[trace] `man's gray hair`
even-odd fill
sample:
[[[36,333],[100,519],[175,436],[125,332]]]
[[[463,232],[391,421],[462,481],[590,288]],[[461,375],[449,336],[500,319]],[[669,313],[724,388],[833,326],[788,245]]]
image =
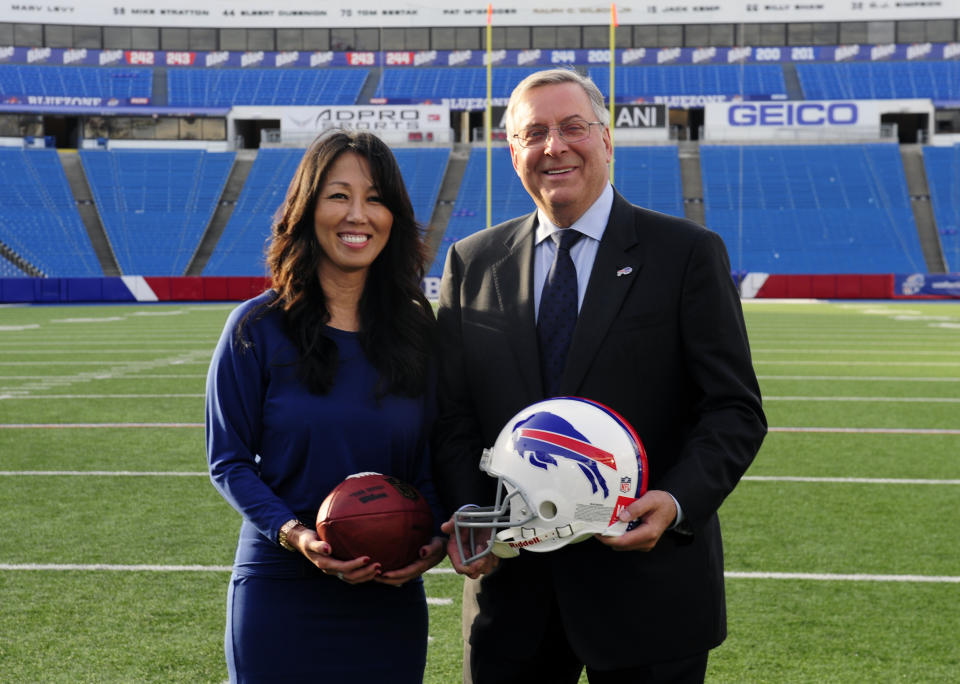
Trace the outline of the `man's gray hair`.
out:
[[[588,97],[596,120],[607,126],[609,125],[609,112],[602,94],[594,82],[588,77],[582,75],[572,69],[562,68],[556,68],[536,72],[526,77],[514,88],[509,99],[505,114],[506,133],[509,140],[516,131],[513,120],[514,110],[517,102],[526,92],[537,87],[567,83],[576,83],[582,88]]]

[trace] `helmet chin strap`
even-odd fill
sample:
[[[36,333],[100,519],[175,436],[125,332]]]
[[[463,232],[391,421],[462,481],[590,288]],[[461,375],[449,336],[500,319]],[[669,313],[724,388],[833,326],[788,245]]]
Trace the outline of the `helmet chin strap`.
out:
[[[583,529],[587,527],[586,523],[578,521],[558,528],[545,528],[511,527],[500,531],[494,539],[492,552],[499,557],[508,558],[518,556],[521,548],[533,551],[544,551],[554,548],[553,544],[544,549],[541,545],[556,539],[569,539],[568,543],[575,543],[591,536],[592,532],[583,533]]]

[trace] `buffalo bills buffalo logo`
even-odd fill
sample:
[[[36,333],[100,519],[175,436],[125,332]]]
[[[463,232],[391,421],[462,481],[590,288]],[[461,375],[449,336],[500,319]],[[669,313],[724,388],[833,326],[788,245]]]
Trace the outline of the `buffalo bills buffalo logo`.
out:
[[[518,422],[513,429],[514,450],[523,457],[527,457],[531,465],[545,469],[550,465],[558,466],[557,458],[564,458],[574,461],[589,481],[594,494],[600,487],[605,499],[609,494],[605,477],[601,474],[599,463],[616,471],[615,456],[593,445],[567,421],[554,414],[547,412],[539,412]]]

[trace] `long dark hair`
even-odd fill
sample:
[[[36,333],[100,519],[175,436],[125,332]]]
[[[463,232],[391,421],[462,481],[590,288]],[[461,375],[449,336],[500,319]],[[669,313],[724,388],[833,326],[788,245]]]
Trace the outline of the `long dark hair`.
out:
[[[378,397],[390,391],[414,397],[424,391],[432,349],[434,313],[420,286],[424,273],[425,245],[397,161],[387,145],[371,133],[339,130],[321,135],[309,146],[294,175],[284,201],[274,219],[267,256],[275,297],[268,306],[282,310],[286,328],[298,351],[300,376],[312,393],[327,394],[337,374],[338,352],[335,342],[326,335],[325,325],[331,320],[317,272],[322,253],[314,231],[314,215],[318,194],[325,182],[328,171],[342,153],[353,152],[367,160],[378,194],[393,216],[389,239],[369,270],[359,305],[359,340],[366,356],[380,374]]]

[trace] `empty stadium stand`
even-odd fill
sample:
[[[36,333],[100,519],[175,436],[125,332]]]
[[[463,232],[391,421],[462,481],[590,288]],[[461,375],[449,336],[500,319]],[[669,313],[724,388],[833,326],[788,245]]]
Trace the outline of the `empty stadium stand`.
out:
[[[732,145],[681,143],[689,162],[682,173],[677,144],[630,147],[617,139],[614,185],[630,202],[673,215],[685,215],[685,199],[703,213],[696,217],[725,238],[734,270],[789,274],[941,272],[960,269],[960,147],[922,147],[916,146],[881,143],[853,144]],[[155,149],[81,150],[79,155],[91,195],[78,194],[54,150],[0,148],[0,277],[45,276],[99,276],[106,272],[133,275],[263,276],[263,254],[272,216],[280,204],[304,149],[264,148],[250,152],[230,198],[214,230],[208,230],[235,157],[234,153]],[[25,96],[78,97],[125,100],[136,97],[160,106],[228,109],[233,106],[354,105],[362,93],[396,102],[485,99],[487,70],[479,66],[277,68],[117,67],[0,64],[0,94],[8,105]],[[618,100],[645,100],[658,96],[716,96],[763,100],[802,96],[807,99],[933,99],[939,109],[960,101],[960,60],[898,59],[875,61],[618,65],[615,78]],[[438,212],[438,197],[452,153],[449,147],[395,148],[419,222],[427,228],[433,216],[443,216],[429,242],[439,247],[427,275],[440,276],[448,245],[486,225],[485,148],[458,145],[458,172],[447,177],[443,212]],[[535,208],[512,167],[506,146],[493,148],[493,224]],[[493,98],[507,98],[517,82],[542,66],[498,66],[493,69]],[[608,66],[578,64],[608,96]],[[93,229],[88,214],[95,211],[104,225]],[[461,133],[477,122],[464,117]]]
[[[225,107],[243,105],[351,105],[355,103],[368,74],[368,70],[359,68],[339,69],[304,69],[300,68],[282,69],[257,68],[243,69],[198,69],[168,69],[168,105],[175,106]]]
[[[877,143],[857,145],[734,146],[702,145],[700,149],[707,225],[725,238],[734,270],[789,274],[922,272],[926,270],[910,205],[898,145]]]
[[[934,100],[960,100],[960,61],[917,61],[910,62],[799,63],[795,67],[806,99],[865,99],[930,98]]]
[[[135,68],[49,66],[13,65],[0,66],[0,95],[11,96],[39,96],[113,98],[150,97],[152,93],[153,70],[149,69]]]
[[[24,277],[28,275],[15,265],[4,257],[0,257],[0,277],[8,278],[13,277]]]
[[[200,150],[81,150],[80,154],[103,224],[122,272],[128,275],[183,275],[188,264],[212,216],[234,158],[234,153],[212,153]]]
[[[615,69],[615,87],[617,96],[630,98],[639,97],[682,95],[786,95],[787,89],[781,66],[777,64],[765,65],[669,65],[657,67],[647,66],[623,66]],[[609,97],[609,69],[605,66],[589,68],[589,76],[598,86],[605,97]]]
[[[923,151],[924,163],[930,191],[930,198],[939,232],[944,257],[948,272],[960,272],[960,144],[950,147],[938,147],[924,146]]]
[[[377,97],[417,99],[468,98],[486,98],[486,69],[479,67],[422,67],[413,69],[409,68],[387,68],[383,70],[382,78],[376,92]],[[492,82],[491,86],[493,98],[508,98],[517,83],[538,68],[511,67],[499,67],[492,70]]]
[[[103,272],[78,212],[57,153],[55,149],[32,149],[0,148],[0,240],[11,250],[46,276],[102,276]],[[11,276],[27,275],[15,266]]]
[[[204,275],[212,276],[235,275],[266,275],[267,269],[264,260],[266,241],[269,236],[272,217],[283,201],[287,188],[304,151],[296,148],[263,148],[258,151],[234,210],[203,271]]]

